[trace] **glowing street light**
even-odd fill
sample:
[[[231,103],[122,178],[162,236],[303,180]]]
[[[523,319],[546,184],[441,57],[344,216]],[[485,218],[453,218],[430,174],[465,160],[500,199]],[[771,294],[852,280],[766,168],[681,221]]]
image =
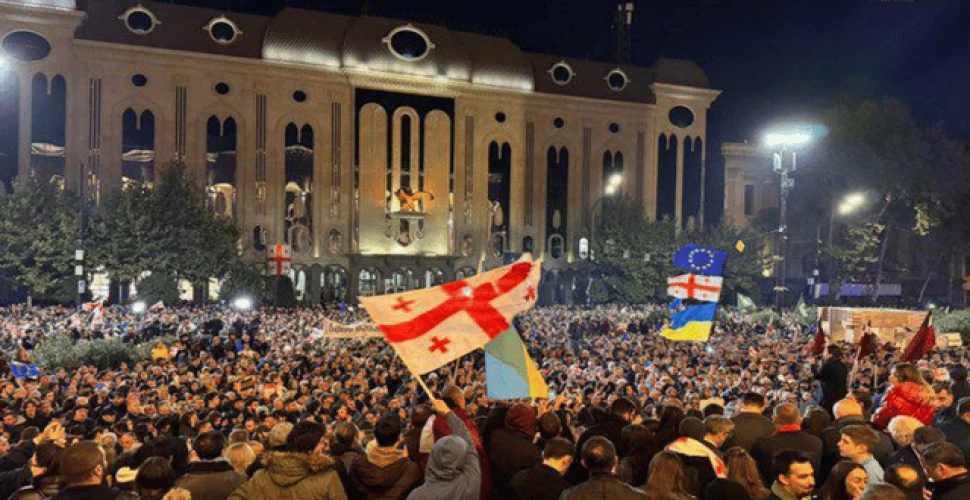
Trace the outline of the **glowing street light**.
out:
[[[233,306],[238,310],[245,311],[251,309],[253,305],[252,299],[248,297],[237,297],[233,302]]]
[[[612,175],[609,180],[609,185],[612,186],[619,186],[622,182],[623,178],[622,175],[617,173]]]
[[[786,133],[780,133],[774,132],[766,135],[765,138],[766,145],[770,147],[787,146],[802,146],[812,141],[812,135],[804,132]]]
[[[136,314],[140,314],[144,313],[147,309],[147,304],[143,301],[137,301],[132,304],[131,308],[132,312]]]
[[[862,206],[865,201],[865,195],[862,193],[853,193],[845,197],[839,205],[838,210],[839,214],[844,216],[853,212]]]

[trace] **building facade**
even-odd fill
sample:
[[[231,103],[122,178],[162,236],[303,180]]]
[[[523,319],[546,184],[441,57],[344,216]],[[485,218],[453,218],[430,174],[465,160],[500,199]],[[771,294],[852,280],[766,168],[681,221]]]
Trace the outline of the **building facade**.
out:
[[[0,72],[0,170],[6,177],[32,175],[83,188],[92,200],[129,183],[151,183],[158,167],[173,161],[184,162],[204,185],[214,210],[234,219],[242,232],[245,259],[262,268],[268,244],[290,244],[297,297],[307,302],[403,291],[467,276],[525,251],[543,259],[545,299],[570,302],[589,252],[591,232],[607,189],[640,208],[646,217],[703,223],[707,111],[719,94],[696,63],[665,58],[646,68],[527,53],[506,39],[456,31],[439,26],[375,17],[352,17],[290,8],[267,17],[132,0],[0,0],[0,38],[4,63]]]

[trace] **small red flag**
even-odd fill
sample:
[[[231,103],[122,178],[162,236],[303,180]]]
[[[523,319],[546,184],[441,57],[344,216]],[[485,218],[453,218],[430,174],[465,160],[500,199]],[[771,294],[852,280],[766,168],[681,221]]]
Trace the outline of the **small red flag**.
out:
[[[931,319],[932,311],[930,311],[925,318],[921,326],[908,345],[899,360],[903,362],[916,362],[925,356],[935,348],[936,342],[935,330],[931,323]]]
[[[823,354],[825,349],[826,341],[825,333],[820,323],[819,324],[814,338],[814,342],[811,349],[811,353],[815,356],[819,356]]]
[[[878,348],[878,340],[875,334],[871,330],[871,320],[867,325],[864,331],[865,332],[859,343],[859,349],[856,360],[857,362],[870,355],[876,352]]]

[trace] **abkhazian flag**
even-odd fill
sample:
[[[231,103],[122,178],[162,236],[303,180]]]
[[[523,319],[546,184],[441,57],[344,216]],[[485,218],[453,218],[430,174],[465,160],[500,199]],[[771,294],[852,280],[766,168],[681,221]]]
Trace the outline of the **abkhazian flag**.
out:
[[[507,331],[494,339],[485,346],[486,379],[487,396],[492,399],[505,400],[549,397],[549,388],[527,351],[526,347],[514,326],[510,326]]]
[[[668,278],[668,295],[683,299],[693,299],[708,302],[716,302],[719,300],[723,281],[723,277],[713,276],[707,276],[691,274],[685,274]]]
[[[537,298],[542,263],[531,261],[531,255],[526,254],[515,264],[498,268],[473,277],[432,288],[396,294],[372,297],[360,297],[360,302],[411,371],[419,375],[427,373],[474,350],[478,349],[508,330],[514,316],[533,307]]]

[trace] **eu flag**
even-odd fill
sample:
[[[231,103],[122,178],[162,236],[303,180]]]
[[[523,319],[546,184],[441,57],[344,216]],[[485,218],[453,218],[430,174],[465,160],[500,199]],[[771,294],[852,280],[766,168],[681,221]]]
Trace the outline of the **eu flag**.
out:
[[[726,252],[721,251],[711,247],[701,246],[693,244],[688,244],[676,252],[673,259],[674,264],[679,267],[686,269],[695,274],[714,276],[723,276],[723,266],[727,256]]]
[[[39,378],[39,368],[34,364],[27,364],[16,362],[11,362],[9,365],[12,375],[17,379],[28,378]]]

